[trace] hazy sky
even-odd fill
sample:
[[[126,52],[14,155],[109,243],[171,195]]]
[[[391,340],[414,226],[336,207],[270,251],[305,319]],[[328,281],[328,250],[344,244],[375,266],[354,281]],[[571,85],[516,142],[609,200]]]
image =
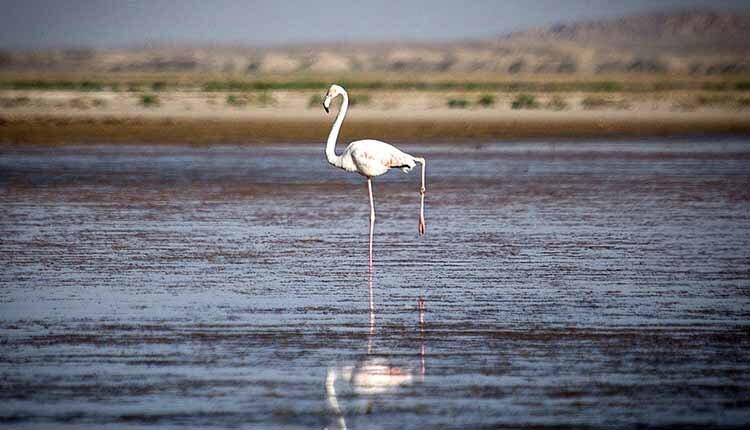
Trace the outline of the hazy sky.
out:
[[[117,47],[158,43],[207,43],[273,44],[303,42],[357,40],[441,40],[494,35],[528,27],[589,18],[616,16],[639,11],[703,7],[738,10],[750,13],[750,0],[501,0],[438,0],[426,1],[410,0],[390,1],[330,0],[292,1],[178,0],[0,0],[0,48],[39,48],[76,46]]]

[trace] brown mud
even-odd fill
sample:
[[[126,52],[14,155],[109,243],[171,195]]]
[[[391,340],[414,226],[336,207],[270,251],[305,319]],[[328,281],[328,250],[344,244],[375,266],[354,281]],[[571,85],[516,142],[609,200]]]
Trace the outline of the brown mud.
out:
[[[348,119],[341,135],[342,142],[375,136],[388,141],[435,142],[463,143],[468,140],[523,139],[625,138],[712,135],[750,135],[750,117],[740,113],[651,113],[618,112],[582,115],[575,113],[517,113],[491,116],[486,114],[475,117],[470,113],[425,115],[401,118],[381,114]],[[47,116],[0,115],[0,143],[7,145],[48,144],[142,143],[201,144],[234,143],[256,144],[324,141],[330,128],[330,118],[279,114],[241,117],[109,116],[105,115]]]

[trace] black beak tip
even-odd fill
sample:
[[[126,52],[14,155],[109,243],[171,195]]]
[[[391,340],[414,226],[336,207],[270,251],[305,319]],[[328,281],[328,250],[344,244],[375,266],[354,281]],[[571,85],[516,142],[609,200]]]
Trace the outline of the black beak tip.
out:
[[[326,113],[329,113],[329,108],[324,105],[325,106],[323,106]]]

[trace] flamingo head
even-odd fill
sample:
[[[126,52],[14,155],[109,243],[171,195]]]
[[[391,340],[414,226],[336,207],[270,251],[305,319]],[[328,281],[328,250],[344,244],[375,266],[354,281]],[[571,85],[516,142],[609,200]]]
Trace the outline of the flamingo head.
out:
[[[333,84],[329,89],[326,94],[323,103],[323,107],[328,114],[331,102],[334,98],[338,96],[346,93],[344,89],[340,85]]]

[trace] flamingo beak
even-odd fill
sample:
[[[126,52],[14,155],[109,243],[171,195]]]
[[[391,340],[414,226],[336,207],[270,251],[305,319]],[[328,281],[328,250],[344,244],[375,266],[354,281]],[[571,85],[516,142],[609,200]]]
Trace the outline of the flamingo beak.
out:
[[[324,103],[324,106],[323,106],[326,113],[329,113],[329,109]]]
[[[326,94],[326,95],[323,102],[323,106],[326,113],[329,113],[329,109],[332,97],[328,94]]]

